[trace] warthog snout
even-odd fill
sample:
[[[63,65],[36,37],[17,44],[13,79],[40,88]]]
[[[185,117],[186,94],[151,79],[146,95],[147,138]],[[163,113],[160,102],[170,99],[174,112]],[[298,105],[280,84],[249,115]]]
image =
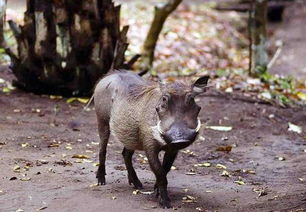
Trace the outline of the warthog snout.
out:
[[[186,124],[180,122],[172,124],[170,128],[167,131],[163,132],[160,128],[160,132],[167,144],[173,144],[186,143],[193,142],[196,138],[201,126],[201,123],[199,119],[197,121],[197,127],[193,129],[189,128]]]

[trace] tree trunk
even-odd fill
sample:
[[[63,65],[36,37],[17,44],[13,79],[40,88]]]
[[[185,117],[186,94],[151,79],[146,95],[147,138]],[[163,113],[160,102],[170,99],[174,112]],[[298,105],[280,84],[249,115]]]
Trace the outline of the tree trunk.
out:
[[[6,4],[5,0],[0,0],[0,41],[1,49],[4,45],[4,24],[5,20],[4,20],[5,18]]]
[[[251,4],[250,14],[249,21],[250,46],[250,58],[249,71],[251,75],[256,76],[263,74],[267,71],[268,57],[266,49],[267,35],[266,24],[267,26],[267,0],[253,0]]]
[[[17,79],[14,83],[19,88],[36,93],[57,94],[67,96],[72,96],[89,95],[97,80],[112,68],[120,68],[124,66],[124,53],[128,46],[126,36],[128,27],[124,27],[121,32],[119,22],[120,6],[115,6],[111,0],[27,0],[27,9],[25,13],[24,22],[24,26],[18,26],[14,23],[10,21],[10,27],[13,32],[18,44],[18,55],[12,61],[12,69]]]
[[[168,0],[168,2],[166,3],[161,3],[156,6],[155,7],[154,18],[152,22],[149,30],[145,39],[142,52],[141,57],[139,68],[142,70],[149,70],[152,66],[152,65],[154,58],[154,52],[157,41],[160,33],[167,18],[177,7],[182,1],[183,0]]]

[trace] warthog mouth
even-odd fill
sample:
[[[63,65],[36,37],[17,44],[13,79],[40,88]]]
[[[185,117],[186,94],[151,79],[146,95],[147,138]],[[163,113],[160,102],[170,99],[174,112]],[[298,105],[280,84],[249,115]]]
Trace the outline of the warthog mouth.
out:
[[[167,145],[167,143],[164,139],[163,136],[165,133],[161,128],[161,122],[160,119],[157,123],[157,125],[151,127],[153,136],[158,142],[159,143],[163,146]],[[184,139],[181,139],[170,142],[173,144],[181,144],[191,142],[189,141]],[[201,127],[201,122],[199,118],[197,120],[198,123],[196,128],[194,129],[196,133],[198,133]]]
[[[184,143],[191,142],[188,140],[174,140],[176,141],[172,141],[171,144],[175,144]]]

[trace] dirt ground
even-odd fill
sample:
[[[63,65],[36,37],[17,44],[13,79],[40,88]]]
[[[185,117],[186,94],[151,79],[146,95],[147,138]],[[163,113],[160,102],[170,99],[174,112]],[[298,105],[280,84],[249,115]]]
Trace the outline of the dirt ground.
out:
[[[177,170],[172,170],[168,176],[170,197],[175,210],[183,211],[306,211],[306,145],[305,132],[301,134],[288,131],[288,121],[306,129],[306,109],[285,109],[265,104],[256,104],[215,95],[213,90],[204,95],[200,97],[198,102],[202,109],[200,116],[203,124],[233,126],[232,130],[226,132],[202,128],[200,139],[180,153],[174,165]],[[109,145],[107,157],[107,186],[93,186],[96,182],[95,175],[99,140],[94,110],[82,111],[84,105],[78,102],[66,103],[66,99],[52,99],[48,96],[39,96],[16,90],[8,94],[0,91],[0,211],[34,211],[38,210],[51,211],[161,211],[154,194],[133,193],[134,189],[128,183],[121,153],[122,145],[112,139]],[[136,171],[144,185],[144,191],[153,191],[154,177],[141,152],[137,152],[134,157]],[[9,81],[14,76],[6,70],[1,70],[0,77]],[[229,153],[216,151],[219,146],[234,146]],[[189,203],[181,202],[188,195],[195,197],[195,202]],[[193,165],[205,162],[210,163],[211,167],[197,167]],[[71,158],[76,154],[87,155],[88,159]],[[230,177],[220,175],[225,169]]]

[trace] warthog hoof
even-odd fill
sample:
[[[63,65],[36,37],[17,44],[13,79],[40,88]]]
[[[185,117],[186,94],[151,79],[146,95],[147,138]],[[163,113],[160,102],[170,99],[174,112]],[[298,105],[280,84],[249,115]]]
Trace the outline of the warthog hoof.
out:
[[[143,185],[142,184],[138,178],[134,178],[129,175],[128,178],[129,185],[133,184],[135,189],[143,189]]]
[[[105,185],[105,175],[97,175],[96,177],[98,180],[98,185]]]

